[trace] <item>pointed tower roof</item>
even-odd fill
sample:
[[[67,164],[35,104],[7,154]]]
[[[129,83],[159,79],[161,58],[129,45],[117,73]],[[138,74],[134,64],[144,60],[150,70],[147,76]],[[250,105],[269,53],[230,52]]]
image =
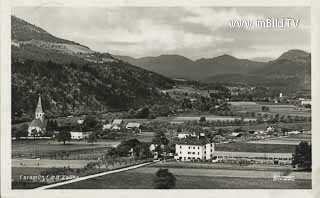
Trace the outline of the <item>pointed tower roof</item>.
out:
[[[43,113],[42,105],[41,100],[41,95],[39,95],[38,102],[36,109],[36,111],[34,112],[39,113]]]

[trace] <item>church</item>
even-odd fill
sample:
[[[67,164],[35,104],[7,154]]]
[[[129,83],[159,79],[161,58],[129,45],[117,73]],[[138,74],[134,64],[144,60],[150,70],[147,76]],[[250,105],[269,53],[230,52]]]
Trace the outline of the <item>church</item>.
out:
[[[43,135],[46,131],[47,120],[45,120],[41,102],[41,96],[39,95],[37,106],[35,112],[35,117],[30,124],[28,128],[28,136],[39,136]],[[33,133],[36,132],[36,134]]]

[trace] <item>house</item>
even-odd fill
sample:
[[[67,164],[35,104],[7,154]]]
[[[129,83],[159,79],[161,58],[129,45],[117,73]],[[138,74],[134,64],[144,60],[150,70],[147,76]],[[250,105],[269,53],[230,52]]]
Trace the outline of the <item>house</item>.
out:
[[[186,138],[191,135],[187,132],[182,132],[178,134],[178,138],[181,139]]]
[[[28,136],[39,136],[43,135],[46,131],[47,120],[45,120],[44,115],[45,114],[43,110],[41,100],[41,96],[39,95],[37,106],[35,112],[35,117],[29,125],[28,130]]]
[[[301,101],[301,105],[311,105],[311,99],[307,99],[302,98],[298,99]]]
[[[71,139],[74,140],[80,140],[87,139],[92,132],[91,131],[85,132],[72,131],[70,132],[71,136]]]
[[[188,136],[185,138],[176,143],[175,149],[176,153],[174,158],[178,161],[204,161],[211,160],[212,158],[212,154],[214,151],[214,143],[212,143],[204,136],[200,136],[200,135],[196,137]]]
[[[234,132],[232,132],[231,136],[234,137],[241,137],[242,135],[242,133]]]
[[[270,133],[275,131],[275,128],[272,126],[268,126],[266,130],[267,133]]]
[[[291,131],[286,134],[290,135],[296,135],[302,133],[299,131]]]
[[[82,123],[83,125],[84,121],[83,119],[79,119],[78,121],[77,119],[77,123],[81,125]]]
[[[139,129],[141,131],[140,129],[141,125],[140,123],[130,122],[128,124],[127,122],[126,129],[130,130],[131,129],[135,130],[133,129]]]
[[[112,123],[112,125],[122,125],[123,124],[123,120],[119,119],[114,119]]]
[[[112,124],[104,124],[102,129],[105,130],[111,129],[112,128]]]

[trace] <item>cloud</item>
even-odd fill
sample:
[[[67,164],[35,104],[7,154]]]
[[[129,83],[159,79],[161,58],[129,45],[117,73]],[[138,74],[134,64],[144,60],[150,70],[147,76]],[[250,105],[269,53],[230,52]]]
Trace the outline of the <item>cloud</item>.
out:
[[[300,47],[304,49],[310,49],[310,9],[303,7],[272,7],[257,8],[251,7],[208,7],[110,7],[106,8],[86,7],[19,7],[13,9],[13,14],[41,27],[56,36],[78,42],[98,51],[135,57],[150,56],[157,56],[163,54],[179,54],[194,59],[203,57],[208,58],[224,53],[244,57],[250,57],[264,55],[276,56],[283,49],[290,49],[290,47]],[[267,17],[292,17],[301,19],[301,23],[298,29],[256,29],[252,30],[244,29],[233,29],[229,27],[230,20],[239,19],[248,19],[255,20]]]

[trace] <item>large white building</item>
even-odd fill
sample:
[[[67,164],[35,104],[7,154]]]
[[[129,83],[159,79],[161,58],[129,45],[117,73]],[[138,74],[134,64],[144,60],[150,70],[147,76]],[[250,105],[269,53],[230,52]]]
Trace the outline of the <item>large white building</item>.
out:
[[[84,132],[72,131],[70,133],[71,135],[71,139],[74,140],[79,140],[88,139],[90,134],[93,133],[88,131]]]
[[[214,143],[212,143],[204,136],[200,136],[200,135],[195,137],[191,136],[187,136],[187,137],[182,139],[177,143],[175,149],[176,147],[175,159],[181,161],[202,161],[211,160],[213,156],[214,148]]]

